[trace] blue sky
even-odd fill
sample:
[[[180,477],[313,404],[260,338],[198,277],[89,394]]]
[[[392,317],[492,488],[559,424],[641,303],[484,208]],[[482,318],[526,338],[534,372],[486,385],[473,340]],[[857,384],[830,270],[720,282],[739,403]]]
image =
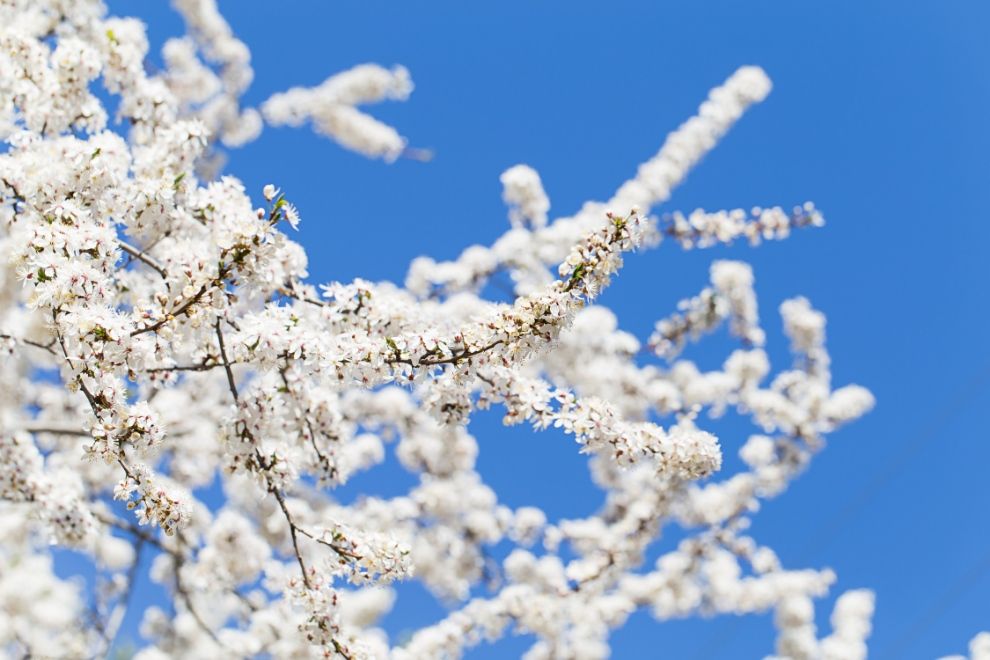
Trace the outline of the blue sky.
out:
[[[421,253],[450,259],[471,243],[489,243],[507,227],[497,175],[521,161],[539,170],[556,216],[571,213],[586,199],[606,199],[718,83],[743,63],[763,65],[776,85],[768,100],[751,111],[660,211],[816,202],[829,224],[781,243],[682,254],[673,244],[634,256],[602,301],[616,311],[623,327],[646,339],[654,321],[705,284],[710,259],[730,256],[752,262],[775,367],[787,365],[776,307],[784,298],[803,293],[829,316],[828,336],[837,384],[856,382],[872,388],[879,405],[867,418],[837,433],[809,472],[757,516],[753,535],[777,550],[787,567],[833,567],[840,580],[819,612],[823,627],[836,592],[868,586],[878,591],[872,658],[925,658],[962,650],[973,633],[990,628],[989,448],[984,417],[990,405],[986,252],[990,237],[986,200],[990,173],[990,39],[990,2],[755,1],[560,3],[533,0],[343,3],[226,1],[219,4],[238,35],[252,47],[256,79],[246,98],[251,105],[288,86],[316,84],[332,73],[362,62],[407,65],[417,86],[408,103],[376,105],[371,112],[399,128],[413,145],[435,150],[432,163],[367,161],[304,129],[267,129],[259,141],[231,153],[228,169],[256,193],[269,181],[282,187],[304,215],[299,238],[309,251],[313,280],[402,279],[409,260]],[[537,504],[555,516],[583,515],[600,501],[571,439],[502,428],[493,413],[471,424],[481,443],[480,472],[509,505]],[[773,649],[769,616],[659,624],[641,613],[613,637],[615,658],[757,658]],[[394,635],[442,616],[442,607],[417,587],[407,587],[386,625]],[[179,20],[165,5],[116,0],[110,7],[149,19],[154,47],[180,30]],[[514,657],[527,646],[525,640],[508,640],[469,657]],[[704,365],[720,362],[725,344],[717,340],[688,354]],[[724,422],[722,441],[729,455],[740,447],[742,427]],[[358,485],[383,493],[394,487],[373,474]],[[138,599],[155,599],[153,591],[142,588]]]

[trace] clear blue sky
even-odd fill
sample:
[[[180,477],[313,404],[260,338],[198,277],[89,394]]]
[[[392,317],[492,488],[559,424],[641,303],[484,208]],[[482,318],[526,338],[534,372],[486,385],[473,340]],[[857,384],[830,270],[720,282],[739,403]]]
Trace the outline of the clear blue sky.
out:
[[[231,154],[229,167],[254,193],[271,180],[285,190],[304,215],[300,240],[309,250],[314,280],[402,279],[409,259],[421,254],[450,258],[472,242],[488,243],[507,227],[497,175],[520,161],[539,169],[556,215],[572,213],[586,198],[605,199],[697,106],[708,90],[742,64],[760,64],[774,80],[775,89],[692,174],[663,210],[802,203],[810,198],[826,213],[828,225],[781,243],[684,254],[671,245],[635,256],[602,301],[616,310],[624,327],[645,339],[656,319],[704,284],[710,259],[731,256],[752,262],[775,367],[787,364],[776,307],[786,297],[804,293],[829,316],[828,334],[837,384],[855,381],[873,389],[879,405],[867,418],[833,436],[827,450],[785,496],[766,505],[754,523],[754,536],[776,549],[787,567],[832,566],[840,576],[832,597],[819,606],[819,624],[824,627],[836,592],[868,586],[878,593],[872,658],[927,658],[963,650],[973,633],[990,627],[990,531],[986,413],[990,408],[986,253],[990,238],[987,197],[990,172],[990,3],[977,1],[671,2],[502,0],[498,3],[434,2],[224,2],[220,8],[253,51],[256,79],[246,99],[253,104],[291,85],[310,85],[357,63],[403,64],[411,70],[417,88],[408,103],[376,106],[371,112],[398,127],[413,145],[435,149],[435,160],[387,165],[352,154],[304,129],[267,129],[260,141]],[[571,439],[501,428],[489,414],[471,425],[481,442],[480,471],[508,505],[537,504],[554,516],[583,515],[600,501]],[[769,616],[659,624],[641,613],[613,637],[615,658],[748,658],[773,651]],[[404,587],[398,606],[385,622],[392,635],[442,617],[443,607],[417,587]],[[110,7],[150,19],[153,44],[179,32],[179,19],[162,4],[117,0]],[[515,657],[528,642],[510,639],[470,657]],[[384,493],[395,492],[388,468],[355,485]],[[732,455],[744,438],[729,424],[721,440]],[[701,348],[688,356],[711,365],[722,356]],[[142,588],[138,599],[155,599],[153,590]]]

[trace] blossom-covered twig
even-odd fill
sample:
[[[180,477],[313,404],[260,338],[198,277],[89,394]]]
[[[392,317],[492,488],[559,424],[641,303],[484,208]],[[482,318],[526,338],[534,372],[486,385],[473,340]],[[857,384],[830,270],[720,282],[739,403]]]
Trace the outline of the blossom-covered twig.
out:
[[[456,657],[484,637],[496,639],[514,628],[536,635],[531,657],[607,657],[609,633],[640,608],[660,619],[719,613],[775,612],[778,654],[794,657],[863,658],[873,601],[868,591],[849,591],[834,606],[831,634],[818,638],[812,605],[835,581],[831,571],[789,569],[746,531],[762,502],[778,495],[813,462],[827,435],[871,409],[873,396],[857,385],[833,386],[824,315],[801,297],[779,307],[794,363],[772,376],[750,267],[740,262],[716,261],[707,287],[662,320],[646,342],[622,330],[616,315],[597,303],[629,251],[670,239],[682,248],[786,238],[794,229],[824,224],[814,205],[649,216],[743,114],[771,91],[766,73],[748,65],[730,75],[607,202],[588,202],[572,217],[550,217],[550,199],[536,170],[516,164],[501,176],[510,229],[489,247],[472,246],[453,261],[413,260],[404,286],[360,280],[317,286],[308,280],[306,251],[289,237],[300,228],[300,213],[273,184],[260,190],[260,209],[237,178],[217,175],[223,149],[249,142],[269,123],[312,125],[348,149],[387,160],[424,155],[357,106],[408,97],[413,85],[405,68],[359,65],[309,89],[291,88],[254,109],[242,103],[253,75],[249,51],[211,0],[175,0],[187,33],[162,45],[163,68],[148,65],[150,43],[140,21],[111,16],[98,1],[0,4],[0,257],[0,508],[5,530],[0,552],[0,650],[41,657],[93,657],[111,648],[124,612],[143,606],[132,592],[145,565],[169,597],[168,611],[144,606],[141,657]],[[468,431],[473,414],[494,405],[504,409],[503,422],[572,435],[605,499],[583,517],[553,520],[537,506],[508,507],[485,481],[475,465],[487,442]],[[377,625],[395,597],[387,583],[412,578],[452,605],[451,614],[397,645]],[[402,493],[340,501],[331,489],[384,462],[390,451],[413,481]],[[83,552],[113,589],[93,599],[52,570],[51,542]],[[703,371],[680,352],[724,322],[742,342],[719,366]],[[705,419],[730,411],[753,420],[757,431],[739,445],[705,431]],[[647,552],[673,524],[685,538],[646,567]],[[497,273],[508,278],[509,304],[481,295]],[[744,467],[724,475],[723,452],[736,450]],[[39,603],[28,609],[7,595],[24,593]],[[85,601],[96,602],[97,618],[85,618]]]

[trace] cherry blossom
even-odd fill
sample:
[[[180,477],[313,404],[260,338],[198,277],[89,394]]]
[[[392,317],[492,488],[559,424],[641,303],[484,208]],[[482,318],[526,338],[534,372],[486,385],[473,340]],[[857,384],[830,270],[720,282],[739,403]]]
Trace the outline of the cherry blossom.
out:
[[[640,609],[659,621],[714,614],[772,613],[778,633],[766,651],[787,658],[864,658],[875,598],[867,589],[846,590],[834,603],[828,631],[815,628],[816,601],[827,596],[837,577],[827,568],[791,567],[749,532],[763,501],[780,495],[825,447],[825,437],[870,411],[874,396],[862,385],[833,384],[824,313],[800,296],[778,306],[794,362],[774,372],[757,303],[757,273],[744,262],[718,260],[671,315],[657,309],[656,332],[643,340],[621,329],[619,317],[598,302],[631,251],[761,243],[825,225],[814,204],[686,213],[663,209],[678,184],[746,111],[769,95],[772,83],[760,68],[746,65],[727,77],[610,198],[555,219],[538,172],[520,163],[500,176],[510,226],[491,246],[468,246],[454,261],[414,258],[405,282],[311,282],[300,237],[307,231],[285,181],[249,191],[235,176],[215,176],[224,151],[254,140],[266,125],[310,125],[349,150],[384,160],[426,156],[359,106],[409,98],[413,84],[406,68],[362,63],[311,88],[293,87],[251,109],[242,100],[254,77],[249,51],[211,0],[174,0],[187,32],[160,45],[164,69],[145,66],[152,46],[140,20],[111,16],[99,1],[19,0],[0,5],[0,412],[0,649],[14,656],[101,657],[114,645],[127,610],[143,607],[139,658],[208,657],[457,658],[477,644],[522,632],[536,635],[528,658],[607,658],[610,634]],[[493,438],[475,439],[467,425],[478,410],[490,409],[541,434],[557,428],[583,454],[605,501],[584,517],[556,520],[536,506],[509,507],[476,470],[478,455]],[[396,600],[393,582],[417,580],[449,608],[447,616],[398,640],[379,624]],[[339,501],[333,491],[394,455],[415,483],[403,494]],[[738,344],[709,372],[690,360],[691,345],[724,325]],[[92,585],[59,578],[51,545],[73,548],[92,563]],[[754,422],[748,439],[717,438],[705,423],[730,411]],[[136,603],[130,593],[143,570],[168,599],[168,610]],[[489,300],[481,294],[499,272],[511,280],[509,299]],[[970,657],[987,657],[987,633],[972,640]],[[651,555],[672,524],[685,532]],[[744,467],[726,473],[724,457],[736,452]],[[544,465],[562,484],[575,477]]]

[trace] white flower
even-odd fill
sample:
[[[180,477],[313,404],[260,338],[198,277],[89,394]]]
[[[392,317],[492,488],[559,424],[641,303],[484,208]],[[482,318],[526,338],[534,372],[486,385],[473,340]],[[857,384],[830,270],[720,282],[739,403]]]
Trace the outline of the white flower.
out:
[[[0,432],[0,645],[18,655],[65,657],[103,656],[128,595],[144,573],[163,586],[170,614],[144,603],[141,657],[459,657],[471,645],[521,630],[536,637],[528,657],[606,658],[609,634],[640,608],[659,618],[776,611],[779,653],[794,657],[864,657],[874,598],[865,590],[845,594],[836,603],[830,635],[819,640],[812,599],[823,597],[835,578],[829,571],[784,570],[775,553],[745,534],[762,501],[783,492],[824,445],[821,437],[870,410],[874,397],[859,385],[833,388],[823,315],[802,298],[783,303],[781,311],[796,361],[773,377],[749,265],[716,260],[706,286],[657,323],[648,348],[671,364],[658,367],[616,315],[596,303],[632,251],[655,246],[666,236],[684,248],[783,238],[797,228],[823,224],[813,205],[648,216],[771,84],[760,68],[744,67],[727,79],[605,203],[587,202],[574,216],[551,220],[549,201],[536,170],[517,164],[500,176],[512,228],[490,245],[467,246],[456,260],[414,259],[404,287],[387,282],[309,283],[306,252],[283,232],[282,220],[298,230],[299,212],[272,183],[262,187],[265,208],[255,208],[240,179],[220,175],[222,150],[256,138],[263,126],[307,123],[347,148],[389,161],[416,154],[397,131],[358,107],[408,97],[413,89],[407,69],[366,64],[269,98],[258,110],[241,102],[253,76],[249,52],[211,0],[174,0],[188,33],[163,44],[161,71],[146,68],[151,46],[143,23],[107,16],[103,3],[32,0],[0,8],[0,258]],[[504,502],[476,469],[483,443],[470,434],[476,411],[497,406],[506,423],[563,431],[588,459],[603,504],[587,514],[555,521],[533,504]],[[383,585],[412,579],[453,606],[447,617],[415,632],[399,647],[376,625],[397,594]],[[752,435],[739,451],[743,464],[723,477],[721,441],[705,429],[705,419],[729,412],[749,418],[768,435]],[[676,356],[724,322],[742,344],[708,372]],[[389,486],[389,495],[340,496],[331,490],[393,459],[412,475]],[[104,576],[95,587],[57,578],[49,544],[68,546],[94,560]],[[685,538],[651,567],[642,563],[671,523]],[[549,462],[534,467],[569,489],[573,477]],[[524,445],[513,445],[515,465],[542,460]],[[981,636],[973,641],[974,658],[987,646]],[[107,100],[121,121],[108,123]],[[98,77],[107,94],[89,91]]]
[[[284,215],[287,221],[294,230],[298,230],[300,219],[298,212],[295,206],[290,203],[286,203],[283,208]]]

